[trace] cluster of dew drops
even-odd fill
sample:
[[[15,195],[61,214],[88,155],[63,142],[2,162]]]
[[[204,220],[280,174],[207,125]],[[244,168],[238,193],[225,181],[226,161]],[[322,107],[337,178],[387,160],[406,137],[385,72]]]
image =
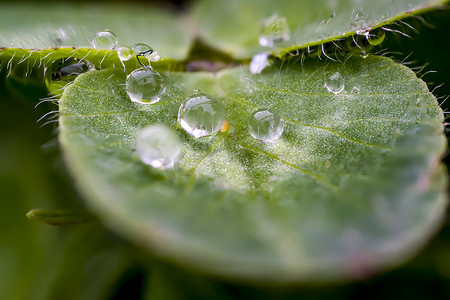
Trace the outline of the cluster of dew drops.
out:
[[[120,47],[116,35],[107,29],[97,33],[92,43],[95,48],[116,50],[120,61],[130,60],[134,55],[146,57],[150,64],[133,71],[126,78],[126,90],[131,101],[143,104],[152,104],[157,103],[166,91],[163,77],[151,67],[151,62],[159,60],[159,55],[150,46],[143,44],[136,44],[131,47],[124,46]],[[185,131],[196,139],[213,136],[219,132],[227,130],[226,109],[223,103],[212,96],[201,92],[197,91],[184,100],[178,111],[178,122]],[[181,144],[174,130],[162,124],[156,124],[145,127],[138,132],[136,138],[136,152],[144,163],[158,169],[164,169],[173,168],[179,158],[181,150]],[[263,143],[273,143],[281,137],[284,129],[284,120],[276,113],[268,109],[263,108],[253,112],[248,119],[248,130],[251,137]],[[259,38],[260,45],[264,47],[271,47],[278,43],[288,41],[290,37],[289,27],[285,18],[275,14],[263,22],[263,29]],[[336,72],[326,79],[324,87],[331,93],[337,94],[344,90],[344,79],[340,73]],[[261,53],[254,56],[250,64],[250,73],[261,73],[264,68],[269,65],[267,53]],[[368,28],[355,33],[366,36],[369,42],[373,40]],[[356,15],[356,22],[361,22],[361,15]],[[376,41],[384,40],[384,35]]]

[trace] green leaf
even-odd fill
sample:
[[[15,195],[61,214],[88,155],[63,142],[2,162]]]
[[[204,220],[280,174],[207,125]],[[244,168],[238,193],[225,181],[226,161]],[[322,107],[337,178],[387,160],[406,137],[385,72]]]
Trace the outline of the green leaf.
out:
[[[408,17],[441,7],[447,0],[427,0],[342,1],[337,2],[328,0],[310,1],[271,0],[221,1],[204,0],[195,2],[186,13],[177,14],[167,10],[144,4],[116,4],[112,5],[90,4],[77,5],[62,3],[48,5],[29,3],[25,6],[18,7],[13,4],[4,4],[0,13],[2,24],[0,31],[0,46],[14,48],[37,49],[66,46],[90,47],[92,39],[99,30],[108,29],[116,34],[121,46],[130,46],[136,43],[145,43],[150,45],[165,57],[176,59],[186,59],[190,48],[196,39],[200,38],[209,44],[239,59],[246,59],[260,52],[270,52],[275,55],[283,55],[290,51],[313,46],[319,47],[324,43],[333,41],[353,35],[359,30],[374,29]],[[272,47],[261,47],[258,41],[264,22],[275,13],[280,17],[286,18],[290,31],[289,40],[277,43]]]
[[[144,43],[149,44],[167,57],[182,59],[186,56],[189,45],[189,37],[183,28],[183,24],[178,19],[177,15],[168,10],[160,9],[144,4],[117,4],[111,5],[87,3],[78,5],[67,3],[29,3],[19,6],[13,3],[4,3],[0,14],[2,25],[0,32],[0,45],[13,48],[32,48],[37,49],[66,46],[91,47],[91,42],[97,32],[106,29],[113,31],[117,35],[120,46],[130,46],[135,43]]]
[[[245,58],[261,52],[265,52],[269,50],[276,55],[284,54],[288,51],[309,46],[319,46],[324,43],[353,35],[359,30],[373,29],[389,24],[406,17],[422,13],[428,10],[435,9],[443,5],[447,1],[437,0],[393,1],[389,0],[371,1],[331,1],[327,0],[311,1],[292,1],[288,0],[276,1],[267,0],[227,1],[219,1],[201,0],[194,5],[193,12],[194,18],[204,39],[213,45],[240,58]],[[263,30],[263,21],[269,18],[274,14],[286,18],[291,34],[289,40],[277,43],[272,47],[260,47],[258,40]]]
[[[365,277],[380,269],[398,264],[412,255],[437,227],[444,213],[447,175],[439,163],[446,144],[442,131],[443,114],[434,97],[412,71],[386,58],[369,56],[369,58],[351,57],[343,64],[309,60],[277,63],[258,75],[250,74],[246,67],[229,69],[216,73],[187,73],[163,71],[167,90],[159,103],[143,105],[131,102],[125,91],[125,72],[109,69],[82,74],[65,90],[60,102],[60,140],[72,173],[90,205],[111,227],[145,246],[166,259],[202,272],[254,281],[290,282],[297,281],[328,281]],[[185,132],[177,122],[178,108],[196,87],[223,102],[227,110],[228,130],[211,137],[196,139]],[[142,163],[134,150],[137,130],[161,122],[174,129],[183,146],[179,164],[172,170],[160,171]],[[247,118],[257,108],[268,108],[278,113],[286,122],[283,136],[274,143],[264,144],[253,139],[247,131]],[[330,94],[324,86],[325,80],[338,71],[346,81],[343,93]]]
[[[29,211],[26,216],[30,219],[41,221],[48,224],[53,225],[69,225],[90,222],[94,219],[87,212],[71,210],[50,210],[38,209],[34,209]]]

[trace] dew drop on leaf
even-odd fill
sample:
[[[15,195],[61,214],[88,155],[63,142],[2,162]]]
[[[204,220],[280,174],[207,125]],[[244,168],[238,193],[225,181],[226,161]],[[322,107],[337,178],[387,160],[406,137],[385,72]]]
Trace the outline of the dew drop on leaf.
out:
[[[369,54],[367,50],[362,50],[361,49],[360,56],[365,59],[366,58],[370,55]]]
[[[202,93],[198,93],[187,98],[185,103],[180,106],[178,117],[178,121],[183,128],[190,134],[196,138],[213,135],[223,128],[223,125],[225,121],[225,107],[220,101],[207,94]]]
[[[135,70],[128,75],[126,81],[126,87],[127,93],[131,100],[138,103],[147,104],[151,104],[155,103],[159,101],[161,96],[165,93],[165,88],[164,81],[161,75],[157,72],[150,68],[141,68],[136,70]]]
[[[123,61],[129,60],[134,54],[134,52],[130,47],[124,46],[125,47],[120,47],[117,49],[117,53],[120,60]]]
[[[164,169],[172,168],[178,160],[181,148],[181,145],[175,132],[164,125],[151,125],[140,130],[137,135],[136,140],[136,152],[144,163],[150,165],[155,168]]]
[[[99,49],[112,50],[118,47],[118,40],[116,35],[112,32],[108,30],[98,31],[94,38],[92,42],[93,47],[97,49]]]
[[[280,138],[283,132],[284,128],[284,122],[282,118],[277,114],[267,109],[259,109],[254,112],[248,120],[248,128],[249,132],[252,137],[265,143],[273,142]]]
[[[256,74],[261,73],[264,69],[265,67],[269,66],[268,58],[268,54],[266,53],[261,53],[253,56],[250,65],[250,71],[252,74]]]
[[[153,48],[146,44],[142,43],[136,43],[138,44],[134,44],[131,48],[134,52],[134,54],[144,53],[147,52],[144,56],[147,60],[152,61],[156,61],[160,60],[160,56],[158,54]]]
[[[274,44],[290,40],[290,32],[288,24],[286,18],[277,16],[279,15],[274,14],[263,22],[263,28],[259,40],[260,45],[268,47],[274,46]]]
[[[379,45],[380,44],[384,41],[385,37],[385,32],[384,30],[380,28],[381,29],[370,31],[366,36],[368,42],[373,46]]]
[[[341,92],[344,88],[344,79],[340,73],[338,72],[336,72],[327,79],[324,86],[326,87],[329,92],[334,93],[336,94]]]
[[[138,43],[133,45],[132,44],[131,48],[134,52],[136,54],[140,54],[138,53],[145,52],[151,50],[153,50],[154,49],[146,44],[142,43]]]
[[[352,94],[359,94],[360,91],[360,87],[358,86],[354,86],[351,91]]]

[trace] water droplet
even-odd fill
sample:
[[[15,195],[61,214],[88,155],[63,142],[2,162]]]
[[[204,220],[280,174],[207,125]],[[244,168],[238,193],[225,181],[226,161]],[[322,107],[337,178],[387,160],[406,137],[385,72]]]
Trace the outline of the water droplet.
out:
[[[164,125],[152,125],[142,129],[142,130],[138,132],[136,139],[136,152],[144,163],[150,165],[155,168],[162,169],[172,168],[178,160],[181,148],[181,145],[175,132]]]
[[[252,74],[256,74],[261,73],[264,69],[265,67],[269,66],[268,58],[268,54],[266,53],[261,53],[253,56],[253,57],[250,64],[250,71]]]
[[[136,54],[140,54],[138,53],[145,52],[151,50],[153,50],[154,49],[146,44],[142,43],[136,43],[138,44],[134,44],[131,48],[135,53]]]
[[[223,125],[225,121],[225,108],[222,103],[211,96],[203,93],[198,93],[187,98],[185,103],[180,106],[178,117],[178,121],[185,130],[196,138],[212,135],[216,133],[223,128]]]
[[[128,94],[132,101],[143,104],[151,104],[155,103],[159,101],[161,96],[165,93],[165,88],[164,81],[161,75],[157,72],[152,69],[148,68],[140,68],[132,72],[127,76],[126,85],[126,89]]]
[[[290,32],[288,24],[286,18],[277,16],[279,15],[274,14],[264,21],[262,31],[259,40],[260,45],[264,46],[269,47],[273,46],[274,44],[290,40]]]
[[[142,43],[136,43],[138,44],[134,44],[131,48],[134,52],[136,54],[147,52],[152,49],[151,53],[148,53],[144,55],[145,58],[150,61],[156,61],[160,60],[160,57],[156,51],[151,47],[146,44]]]
[[[93,47],[99,49],[112,50],[118,47],[118,40],[116,35],[112,32],[108,30],[98,31],[94,38],[92,42]]]
[[[364,50],[361,50],[360,53],[361,57],[365,59],[365,57],[366,59],[369,55],[368,51]]]
[[[267,109],[260,109],[255,111],[252,115],[248,120],[248,126],[249,132],[252,137],[265,143],[272,142],[278,139],[282,135],[284,128],[284,122],[281,117]]]
[[[329,77],[326,81],[324,87],[326,87],[329,92],[334,93],[336,94],[341,92],[344,88],[344,79],[339,72],[336,72],[336,73]]]
[[[373,46],[379,45],[380,44],[384,41],[385,37],[385,32],[383,29],[379,28],[380,29],[370,31],[366,36],[367,41]]]
[[[134,52],[130,47],[124,46],[125,47],[120,47],[117,49],[117,53],[120,60],[122,61],[126,61],[130,59],[134,54]]]
[[[360,87],[358,86],[354,86],[351,91],[352,94],[359,94],[360,91]]]

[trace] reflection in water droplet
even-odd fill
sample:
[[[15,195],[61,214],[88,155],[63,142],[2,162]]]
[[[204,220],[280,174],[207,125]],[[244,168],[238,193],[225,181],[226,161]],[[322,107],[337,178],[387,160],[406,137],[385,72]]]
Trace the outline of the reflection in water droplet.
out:
[[[365,57],[366,59],[369,55],[368,51],[364,50],[361,50],[360,53],[361,57],[365,59]]]
[[[152,104],[158,102],[160,99],[161,95],[165,93],[164,81],[161,75],[157,72],[152,69],[148,68],[140,68],[132,72],[127,76],[126,85],[126,89],[129,96],[132,101],[144,104]]]
[[[266,19],[263,24],[263,28],[259,40],[260,45],[264,46],[269,47],[273,46],[274,44],[290,40],[290,32],[288,24],[285,17],[278,17],[278,14],[273,14],[270,18]]]
[[[272,142],[280,138],[283,132],[284,128],[284,122],[281,117],[267,109],[260,109],[255,111],[252,115],[248,120],[248,126],[249,132],[252,137],[265,143]]]
[[[163,125],[152,125],[142,129],[142,130],[138,132],[136,139],[136,151],[143,162],[155,168],[162,169],[172,168],[178,160],[181,147],[181,145],[175,132],[169,128]]]
[[[253,57],[250,64],[250,71],[252,74],[256,74],[261,73],[264,69],[265,67],[269,66],[268,58],[268,54],[266,53],[261,53],[253,56]]]
[[[116,35],[112,32],[108,30],[98,31],[94,38],[92,42],[93,47],[99,49],[112,50],[118,47],[118,40]]]
[[[326,87],[329,92],[334,93],[336,94],[341,92],[344,88],[344,79],[339,72],[336,72],[336,73],[329,77],[326,81],[324,86]]]
[[[371,45],[375,46],[380,44],[384,41],[385,37],[385,32],[384,30],[380,28],[381,29],[370,31],[366,36],[367,40]]]
[[[146,44],[142,43],[136,43],[138,44],[134,44],[131,48],[134,52],[136,54],[147,52],[144,56],[147,60],[152,61],[156,61],[160,60],[160,57],[156,51],[151,47]],[[151,50],[153,51],[148,51]]]
[[[124,47],[120,47],[117,49],[117,53],[120,60],[123,61],[129,60],[134,54],[133,50],[129,47],[125,46]]]
[[[196,138],[212,135],[221,130],[225,121],[225,108],[222,103],[211,96],[203,93],[198,93],[187,98],[185,103],[180,106],[178,117],[178,121],[185,130]]]

